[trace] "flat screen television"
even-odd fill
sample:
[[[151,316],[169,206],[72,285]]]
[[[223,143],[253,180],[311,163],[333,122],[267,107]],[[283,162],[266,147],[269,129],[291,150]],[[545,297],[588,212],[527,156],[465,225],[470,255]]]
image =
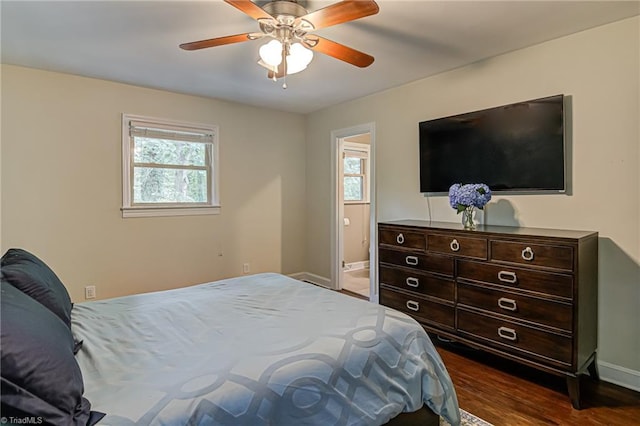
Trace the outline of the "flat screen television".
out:
[[[485,183],[495,192],[565,192],[565,185],[564,95],[556,95],[452,116],[419,122],[420,192],[425,193],[446,193],[453,183]]]

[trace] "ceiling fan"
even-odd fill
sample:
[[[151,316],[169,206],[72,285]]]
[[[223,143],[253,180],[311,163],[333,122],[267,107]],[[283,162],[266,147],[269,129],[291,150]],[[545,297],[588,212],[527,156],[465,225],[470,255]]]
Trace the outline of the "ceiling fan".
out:
[[[344,0],[313,12],[309,12],[295,0],[279,0],[268,2],[261,7],[250,0],[223,0],[259,22],[260,32],[252,32],[197,41],[180,44],[180,48],[187,50],[196,50],[223,45],[268,38],[272,40],[260,48],[260,59],[258,63],[269,70],[267,76],[275,81],[279,78],[301,71],[307,67],[313,56],[313,51],[322,53],[362,68],[373,64],[374,58],[367,54],[311,33],[319,29],[355,20],[378,13],[379,7],[374,0]],[[286,88],[286,81],[282,87]]]

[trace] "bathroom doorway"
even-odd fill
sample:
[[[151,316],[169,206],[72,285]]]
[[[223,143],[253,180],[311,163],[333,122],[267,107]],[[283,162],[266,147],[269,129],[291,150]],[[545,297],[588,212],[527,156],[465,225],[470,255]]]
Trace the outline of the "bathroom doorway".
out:
[[[331,131],[332,149],[332,205],[333,217],[331,228],[332,287],[337,290],[378,303],[377,276],[377,247],[375,195],[375,123],[372,122],[352,127]]]

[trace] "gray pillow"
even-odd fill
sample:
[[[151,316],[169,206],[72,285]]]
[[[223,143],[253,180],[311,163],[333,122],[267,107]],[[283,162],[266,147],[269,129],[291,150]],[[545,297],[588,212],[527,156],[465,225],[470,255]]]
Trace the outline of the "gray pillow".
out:
[[[83,397],[84,386],[81,372],[74,355],[74,341],[70,330],[62,320],[42,305],[4,280],[0,280],[1,353],[1,405],[3,417],[20,417],[26,415],[40,417],[45,424],[83,425],[92,424],[89,401]]]
[[[63,284],[52,270],[39,258],[25,250],[12,248],[5,253],[0,260],[0,276],[9,283],[51,310],[57,316],[70,328],[70,321],[72,305],[68,292]]]

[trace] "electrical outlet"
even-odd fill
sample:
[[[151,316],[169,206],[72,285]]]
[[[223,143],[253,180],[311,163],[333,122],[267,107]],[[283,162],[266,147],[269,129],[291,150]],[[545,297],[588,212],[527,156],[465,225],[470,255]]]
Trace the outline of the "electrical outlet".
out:
[[[85,299],[92,299],[96,298],[96,287],[94,286],[86,286],[85,289]]]
[[[244,263],[243,266],[243,273],[246,274],[250,272],[250,264],[248,263]]]

